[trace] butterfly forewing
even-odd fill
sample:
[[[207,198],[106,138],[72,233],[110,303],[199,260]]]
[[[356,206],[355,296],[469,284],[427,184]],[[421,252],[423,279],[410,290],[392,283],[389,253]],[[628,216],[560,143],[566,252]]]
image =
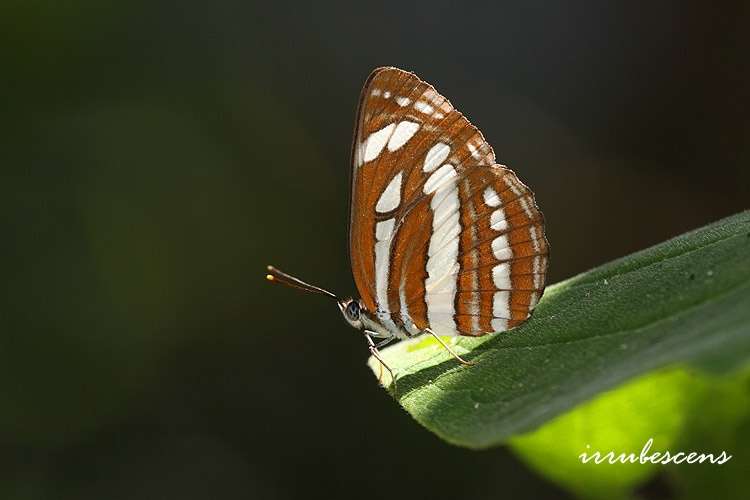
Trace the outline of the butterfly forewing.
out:
[[[494,153],[480,132],[438,92],[413,74],[394,68],[380,68],[372,73],[362,91],[355,130],[350,225],[350,252],[354,277],[365,306],[376,314],[386,328],[400,336],[414,335],[429,327],[440,335],[477,335],[512,328],[527,318],[544,289],[547,249],[542,217],[531,193],[508,168],[495,164]]]

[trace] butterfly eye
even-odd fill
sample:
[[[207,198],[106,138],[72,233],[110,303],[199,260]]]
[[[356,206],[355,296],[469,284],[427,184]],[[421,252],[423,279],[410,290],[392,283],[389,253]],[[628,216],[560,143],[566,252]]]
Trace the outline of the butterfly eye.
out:
[[[354,321],[358,321],[360,318],[360,312],[361,312],[359,303],[356,301],[351,301],[346,308],[346,313],[349,318]]]

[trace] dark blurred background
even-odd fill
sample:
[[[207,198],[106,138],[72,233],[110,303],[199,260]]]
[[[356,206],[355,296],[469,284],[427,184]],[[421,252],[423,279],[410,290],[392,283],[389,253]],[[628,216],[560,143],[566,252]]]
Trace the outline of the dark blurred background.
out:
[[[357,96],[367,74],[379,64],[412,70],[438,88],[483,131],[500,159],[532,187],[548,222],[552,282],[749,207],[750,196],[750,9],[747,2],[591,2],[584,4],[536,2],[349,2],[341,3],[57,2],[8,0],[0,14],[1,208],[4,295],[0,316],[0,497],[15,499],[70,498],[348,498],[566,498],[566,494],[539,477],[503,448],[478,453],[449,446],[417,425],[377,384],[366,366],[366,345],[326,299],[266,285],[263,267],[270,262],[343,294],[355,293],[347,256],[349,152]]]

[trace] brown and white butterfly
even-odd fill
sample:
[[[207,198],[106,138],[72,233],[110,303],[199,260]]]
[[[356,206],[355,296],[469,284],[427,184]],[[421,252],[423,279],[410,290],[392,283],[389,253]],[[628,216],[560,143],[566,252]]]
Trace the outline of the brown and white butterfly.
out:
[[[394,339],[406,339],[425,333],[432,335],[457,358],[463,362],[439,337],[451,335],[477,336],[508,330],[526,321],[544,291],[548,251],[542,215],[531,192],[509,168],[496,163],[494,152],[483,136],[445,97],[412,73],[392,67],[377,68],[366,81],[360,99],[353,142],[349,248],[352,270],[361,299],[340,299],[331,292],[308,284],[270,266],[267,279],[333,297],[348,323],[365,334],[371,353],[381,361],[377,348]],[[372,338],[384,339],[378,345]]]

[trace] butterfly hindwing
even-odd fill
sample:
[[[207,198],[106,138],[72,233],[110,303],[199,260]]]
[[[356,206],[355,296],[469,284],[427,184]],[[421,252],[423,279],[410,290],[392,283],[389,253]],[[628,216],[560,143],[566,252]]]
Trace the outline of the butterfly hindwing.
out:
[[[361,96],[353,147],[353,168],[350,225],[350,253],[355,280],[365,306],[375,312],[386,328],[401,336],[414,335],[428,327],[440,335],[476,335],[508,329],[525,320],[543,291],[547,249],[542,220],[531,193],[509,169],[495,164],[494,153],[479,131],[436,90],[412,74],[395,68],[379,68],[369,77]]]

